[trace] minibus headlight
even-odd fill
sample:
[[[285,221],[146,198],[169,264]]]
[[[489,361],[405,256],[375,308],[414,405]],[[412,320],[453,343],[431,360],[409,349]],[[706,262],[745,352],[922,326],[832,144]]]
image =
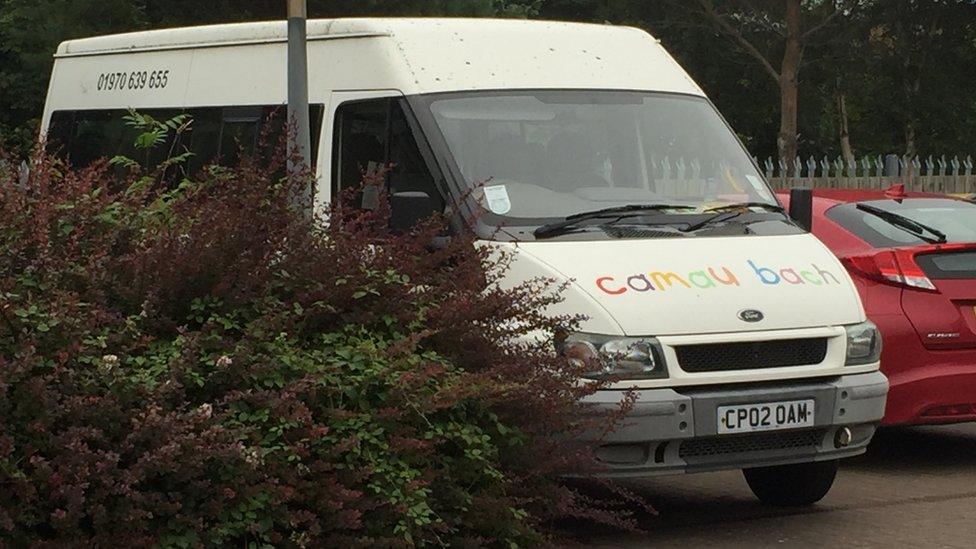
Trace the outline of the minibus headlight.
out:
[[[847,366],[870,364],[879,361],[882,349],[882,340],[880,332],[874,323],[868,321],[863,323],[846,327],[847,335],[847,347],[846,362]]]
[[[557,346],[562,355],[577,362],[579,366],[592,365],[595,369],[584,376],[590,379],[605,379],[610,378],[624,380],[655,379],[667,378],[667,373],[660,344],[655,338],[625,338],[578,333],[565,336],[557,341]]]

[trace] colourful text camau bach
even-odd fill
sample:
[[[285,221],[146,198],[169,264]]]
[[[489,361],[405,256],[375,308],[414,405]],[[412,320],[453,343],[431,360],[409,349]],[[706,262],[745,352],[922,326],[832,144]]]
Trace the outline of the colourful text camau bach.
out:
[[[642,293],[656,291],[666,291],[672,288],[703,289],[712,289],[728,286],[739,287],[741,278],[730,268],[725,266],[717,268],[713,267],[690,272],[683,276],[673,271],[656,271],[645,273],[639,273],[624,277],[603,276],[596,279],[596,285],[603,292],[610,295],[621,295],[631,292]],[[758,265],[754,261],[748,260],[749,277],[755,276],[765,286],[788,285],[811,285],[818,286],[836,284],[841,284],[841,280],[833,273],[823,269],[814,264],[802,269],[790,268],[775,269]]]

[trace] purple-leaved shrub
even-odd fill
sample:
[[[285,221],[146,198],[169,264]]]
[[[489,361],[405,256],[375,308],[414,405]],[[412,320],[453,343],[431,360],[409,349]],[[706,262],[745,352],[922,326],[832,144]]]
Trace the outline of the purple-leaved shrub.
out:
[[[554,355],[552,341],[524,337],[572,329],[578,318],[550,318],[543,312],[560,298],[553,281],[537,280],[507,290],[497,287],[507,262],[460,231],[441,249],[428,246],[445,221],[434,219],[408,234],[390,234],[384,207],[368,212],[339,204],[328,211],[328,222],[295,214],[290,185],[280,177],[282,159],[245,159],[231,168],[212,167],[172,188],[161,188],[158,177],[133,172],[121,181],[105,161],[79,170],[42,153],[35,155],[28,185],[19,185],[15,166],[0,160],[0,539],[12,544],[208,546],[251,543],[291,546],[388,545],[526,545],[551,540],[553,520],[568,517],[627,527],[630,519],[564,485],[562,476],[592,469],[591,448],[576,435],[612,419],[584,419],[578,400],[600,386],[579,384],[580,369]]]

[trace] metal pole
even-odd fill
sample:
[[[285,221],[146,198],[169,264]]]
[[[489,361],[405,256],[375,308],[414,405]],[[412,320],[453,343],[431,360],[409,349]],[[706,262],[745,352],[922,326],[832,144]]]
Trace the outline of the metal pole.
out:
[[[295,132],[289,134],[289,174],[294,175],[303,169],[311,167],[311,150],[308,87],[307,36],[307,0],[287,0],[288,22],[288,121],[295,126]]]

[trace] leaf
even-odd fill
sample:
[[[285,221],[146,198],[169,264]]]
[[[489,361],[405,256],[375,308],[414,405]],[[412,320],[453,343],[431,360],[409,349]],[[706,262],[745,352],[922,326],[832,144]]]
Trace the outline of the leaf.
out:
[[[153,130],[140,134],[137,138],[134,144],[137,149],[144,150],[150,149],[165,142],[166,136],[166,132],[158,130]]]
[[[125,196],[131,196],[141,192],[153,183],[152,178],[146,177],[142,177],[133,182],[125,191]],[[134,165],[137,166],[139,165],[133,161],[126,159]],[[125,158],[124,156],[119,158]]]
[[[175,165],[181,165],[185,164],[188,160],[194,156],[194,154],[190,152],[185,153],[171,157],[160,164],[160,167],[164,168],[169,167]]]
[[[110,159],[109,164],[116,167],[120,167],[129,169],[141,166],[139,163],[132,159],[122,155],[114,157]]]

